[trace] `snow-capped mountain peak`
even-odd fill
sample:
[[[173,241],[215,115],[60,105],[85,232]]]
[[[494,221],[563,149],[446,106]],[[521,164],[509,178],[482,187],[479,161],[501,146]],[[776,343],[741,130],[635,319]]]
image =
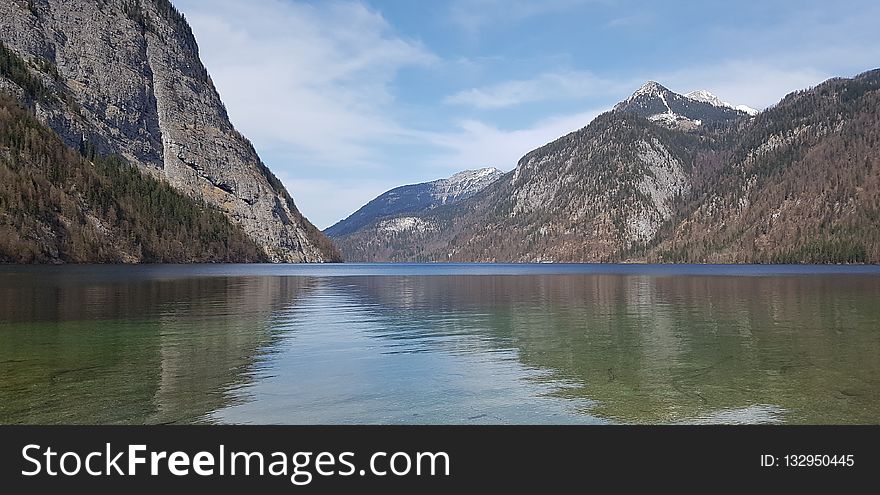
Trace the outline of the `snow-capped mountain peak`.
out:
[[[735,106],[722,100],[712,93],[706,90],[699,90],[684,95],[673,92],[656,81],[647,81],[627,99],[615,105],[614,111],[635,114],[670,127],[685,130],[692,129],[708,122],[717,122],[740,118],[746,115],[754,115],[758,112],[750,107],[742,106]]]
[[[728,103],[723,101],[712,93],[706,90],[697,90],[683,95],[691,100],[705,102],[717,107],[723,107],[734,108]]]
[[[458,183],[484,179],[486,178],[503,174],[503,172],[494,167],[488,167],[486,168],[471,170],[467,170],[459,172],[446,179],[440,179],[438,182],[442,181],[448,183]]]
[[[649,80],[640,87],[632,96],[633,98],[642,95],[657,95],[669,90],[657,82],[652,80]]]
[[[431,183],[433,187],[432,195],[442,204],[459,199],[464,196],[468,196],[481,190],[499,178],[504,173],[495,167],[489,167],[475,170],[466,170],[455,174],[448,178],[435,181]]]
[[[499,179],[503,174],[502,170],[492,167],[459,172],[447,178],[421,183],[401,186],[385,192],[362,207],[350,216],[325,230],[326,235],[333,237],[348,235],[378,221],[378,228],[391,232],[396,231],[429,228],[416,221],[418,216],[437,207],[466,199],[478,193]],[[405,214],[409,216],[395,218]]]
[[[698,90],[686,94],[685,97],[695,101],[698,101],[710,104],[716,107],[730,108],[747,114],[751,116],[756,115],[760,111],[745,105],[733,105],[722,100],[712,93],[706,90]]]
[[[759,110],[753,108],[746,105],[736,105],[734,108],[751,116],[757,115],[759,112]]]
[[[626,107],[634,102],[662,98],[664,94],[671,93],[669,90],[656,81],[650,80],[646,82],[627,99],[616,104],[614,108],[616,110]]]

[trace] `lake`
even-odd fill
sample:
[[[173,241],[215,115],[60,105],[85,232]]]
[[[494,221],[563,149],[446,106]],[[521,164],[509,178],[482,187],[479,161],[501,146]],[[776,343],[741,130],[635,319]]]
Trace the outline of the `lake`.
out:
[[[408,424],[797,423],[880,423],[880,266],[554,265],[341,264],[307,265],[0,266],[0,423],[164,424],[169,423]]]

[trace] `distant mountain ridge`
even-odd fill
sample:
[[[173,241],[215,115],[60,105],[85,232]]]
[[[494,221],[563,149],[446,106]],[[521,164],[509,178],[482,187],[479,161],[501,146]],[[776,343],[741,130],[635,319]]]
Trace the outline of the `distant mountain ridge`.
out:
[[[402,186],[389,190],[372,200],[345,219],[324,230],[325,234],[332,238],[350,234],[378,220],[402,214],[424,213],[439,206],[453,203],[469,198],[489,185],[504,174],[493,166],[481,169],[461,171],[450,177],[429,182]]]
[[[760,111],[746,105],[733,105],[722,100],[718,97],[707,90],[698,90],[685,94],[686,97],[692,100],[705,102],[717,107],[725,107],[740,111],[752,116],[756,115]]]
[[[524,155],[515,169],[468,199],[400,219],[381,221],[334,240],[352,261],[553,262],[818,263],[880,263],[880,70],[871,70],[850,79],[836,78],[790,95],[755,116],[719,103],[706,94],[683,97],[652,81],[588,125]],[[656,116],[674,115],[668,120]]]

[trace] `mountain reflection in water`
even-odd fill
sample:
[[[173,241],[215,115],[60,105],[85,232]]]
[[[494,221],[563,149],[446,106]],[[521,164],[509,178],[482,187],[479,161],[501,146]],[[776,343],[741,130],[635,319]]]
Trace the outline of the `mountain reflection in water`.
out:
[[[362,274],[357,267],[276,267],[237,265],[221,267],[1,267],[0,277],[0,423],[604,423],[877,423],[880,412],[880,362],[880,273],[840,273],[825,269],[820,273],[761,273],[760,267],[725,268],[723,274],[627,269],[619,273],[582,267],[537,269],[532,266],[486,269],[476,276],[441,266],[373,266]]]

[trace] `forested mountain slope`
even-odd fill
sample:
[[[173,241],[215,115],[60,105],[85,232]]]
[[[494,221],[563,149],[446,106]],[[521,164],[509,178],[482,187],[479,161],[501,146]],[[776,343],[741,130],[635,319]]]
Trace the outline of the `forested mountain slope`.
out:
[[[588,126],[524,155],[517,168],[470,199],[414,217],[408,228],[390,231],[378,223],[340,241],[353,259],[373,261],[444,261],[569,262],[604,261],[724,262],[880,262],[880,171],[878,141],[879,78],[876,69],[851,79],[838,78],[787,96],[778,104],[754,116],[744,111],[685,127],[677,121],[646,118],[641,110],[631,111],[623,104],[593,120]],[[630,103],[643,96],[636,93]]]
[[[183,195],[167,184],[148,176],[118,157],[100,157],[88,145],[77,151],[68,148],[53,131],[47,128],[16,101],[0,95],[0,262],[38,263],[43,262],[244,262],[268,261],[265,252],[238,226],[233,224],[217,209]]]
[[[209,74],[200,60],[197,43],[183,15],[167,0],[5,0],[0,3],[0,40],[3,44],[0,80],[0,89],[33,109],[37,119],[56,132],[69,147],[78,148],[81,142],[89,142],[100,156],[118,155],[144,172],[164,181],[186,196],[214,206],[249,236],[263,250],[267,259],[278,262],[315,262],[340,260],[340,255],[331,242],[300,213],[285,188],[260,159],[250,142],[233,127]]]

